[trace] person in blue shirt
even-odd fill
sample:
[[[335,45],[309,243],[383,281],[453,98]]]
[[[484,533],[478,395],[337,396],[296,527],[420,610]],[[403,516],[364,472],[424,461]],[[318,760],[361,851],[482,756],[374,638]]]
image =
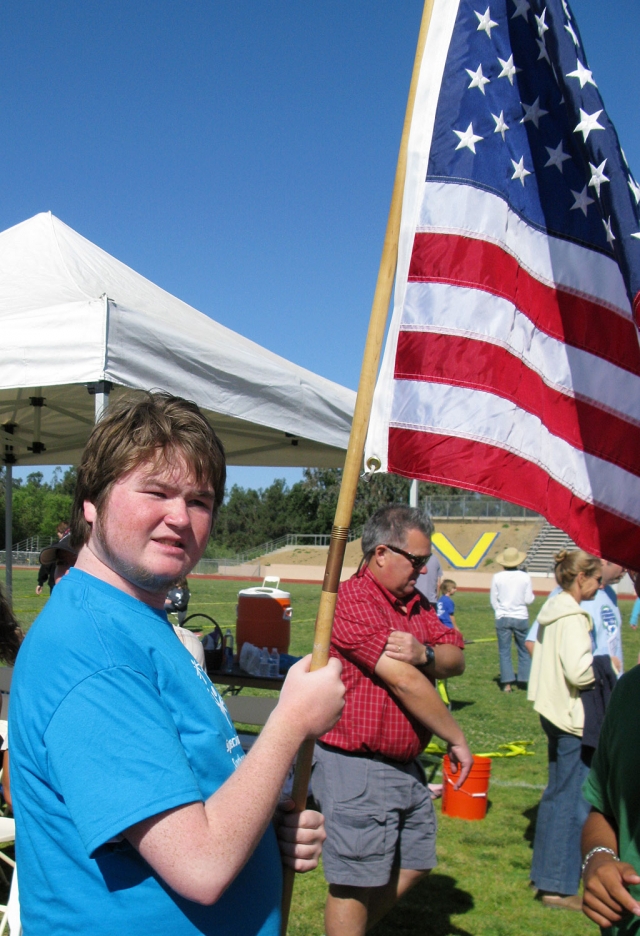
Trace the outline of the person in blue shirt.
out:
[[[16,848],[23,929],[31,936],[73,932],[102,936],[187,936],[278,936],[280,927],[281,860],[302,871],[316,866],[325,832],[319,812],[276,814],[281,790],[300,742],[326,732],[340,716],[344,691],[337,661],[311,674],[309,656],[291,669],[276,709],[246,758],[223,702],[205,672],[177,638],[163,608],[168,589],[190,571],[202,555],[224,493],[225,457],[219,440],[196,405],[164,393],[142,393],[116,402],[93,430],[79,466],[71,529],[78,562],[60,582],[22,644],[13,677],[10,716],[13,800],[17,831]]]
[[[440,588],[440,597],[437,603],[436,609],[439,620],[448,627],[457,629],[455,618],[455,605],[453,601],[453,596],[457,590],[457,586],[455,581],[448,579],[442,581]]]

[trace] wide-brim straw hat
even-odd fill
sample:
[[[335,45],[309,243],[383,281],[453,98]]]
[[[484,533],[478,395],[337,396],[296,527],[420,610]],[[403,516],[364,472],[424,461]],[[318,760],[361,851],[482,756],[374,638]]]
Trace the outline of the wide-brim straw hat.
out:
[[[526,558],[527,554],[514,547],[506,547],[503,552],[496,556],[496,561],[504,567],[507,568],[514,568],[522,564]]]

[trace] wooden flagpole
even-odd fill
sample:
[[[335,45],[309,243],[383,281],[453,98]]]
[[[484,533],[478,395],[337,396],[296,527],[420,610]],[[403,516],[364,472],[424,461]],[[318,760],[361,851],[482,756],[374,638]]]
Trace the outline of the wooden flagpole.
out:
[[[376,379],[396,269],[402,204],[406,172],[408,142],[420,69],[435,0],[425,0],[412,75],[387,226],[366,341],[355,409],[329,548],[315,628],[311,671],[327,665],[337,594],[364,451]],[[301,748],[297,760],[292,795],[296,810],[301,812],[305,808],[315,742],[307,740]],[[282,935],[286,935],[295,873],[285,865],[282,908]]]

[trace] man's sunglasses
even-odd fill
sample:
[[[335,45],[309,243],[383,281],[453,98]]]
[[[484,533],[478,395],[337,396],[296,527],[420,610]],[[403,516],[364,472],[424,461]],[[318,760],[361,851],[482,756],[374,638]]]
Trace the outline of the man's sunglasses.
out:
[[[431,554],[420,556],[415,555],[401,548],[388,544],[383,544],[385,547],[393,552],[401,555],[408,560],[416,571],[420,570],[427,562],[431,555]]]

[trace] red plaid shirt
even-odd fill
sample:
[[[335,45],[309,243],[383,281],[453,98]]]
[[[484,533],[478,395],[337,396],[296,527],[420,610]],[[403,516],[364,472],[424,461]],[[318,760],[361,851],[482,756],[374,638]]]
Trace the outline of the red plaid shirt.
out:
[[[407,600],[400,600],[393,595],[366,569],[343,583],[339,587],[330,654],[342,661],[342,680],[346,687],[345,706],[340,720],[321,740],[330,745],[349,751],[378,753],[401,762],[409,762],[429,743],[431,732],[405,710],[374,671],[392,630],[410,631],[421,643],[465,645],[460,632],[443,626],[428,601],[417,591]]]

